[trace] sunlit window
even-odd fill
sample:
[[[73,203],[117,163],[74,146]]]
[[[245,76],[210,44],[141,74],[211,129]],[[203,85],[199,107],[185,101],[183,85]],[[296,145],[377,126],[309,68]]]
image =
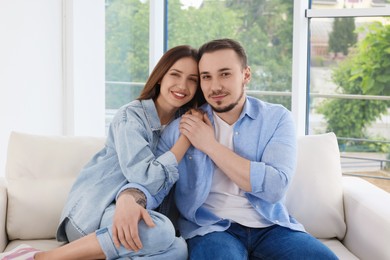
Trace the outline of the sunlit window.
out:
[[[106,124],[108,124],[118,108],[137,98],[149,73],[149,66],[148,62],[149,56],[149,4],[147,1],[131,0],[107,0],[106,3],[106,96]]]
[[[361,16],[346,16],[333,14],[328,10],[328,17],[310,18],[310,88],[308,126],[309,134],[318,134],[332,131],[337,135],[341,153],[343,170],[344,174],[356,174],[378,179],[390,177],[388,173],[390,154],[390,18],[382,16],[365,16],[363,11]],[[368,8],[373,6],[386,5],[385,1],[339,1],[333,6],[327,4],[327,8]],[[318,9],[324,6],[324,1],[313,1],[313,9]]]

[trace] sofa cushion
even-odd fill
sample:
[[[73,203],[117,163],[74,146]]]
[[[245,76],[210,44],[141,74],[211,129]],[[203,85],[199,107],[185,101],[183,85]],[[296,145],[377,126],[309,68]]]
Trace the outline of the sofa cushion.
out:
[[[334,133],[326,133],[326,134],[302,136],[298,138],[298,156],[296,173],[292,181],[287,194],[286,203],[290,213],[294,217],[303,224],[306,230],[315,237],[325,239],[336,237],[340,239],[344,237],[346,230],[346,225],[344,221],[344,216],[342,186],[342,179],[339,148],[338,147],[337,139]]]
[[[7,232],[10,239],[45,239],[54,238],[62,209],[73,181],[82,168],[98,150],[100,150],[104,145],[105,138],[91,137],[75,137],[41,136],[12,132],[9,142],[6,169],[6,177],[8,184]]]

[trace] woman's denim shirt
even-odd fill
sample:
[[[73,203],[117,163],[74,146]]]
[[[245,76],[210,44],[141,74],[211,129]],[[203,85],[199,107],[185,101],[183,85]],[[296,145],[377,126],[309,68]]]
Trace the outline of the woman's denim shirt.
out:
[[[304,231],[303,226],[290,216],[284,202],[286,193],[295,171],[296,163],[296,144],[295,127],[290,112],[282,106],[263,102],[253,97],[247,97],[242,113],[234,126],[233,143],[235,152],[250,161],[250,179],[252,191],[244,194],[257,212],[271,223],[297,230]],[[180,232],[185,239],[198,235],[203,235],[211,232],[225,230],[231,225],[229,220],[220,218],[202,206],[206,200],[210,191],[214,172],[216,166],[208,156],[191,146],[178,166],[180,177],[176,184],[175,195],[176,204],[182,216],[179,222]],[[164,130],[159,143],[158,154],[168,151],[175,142],[180,134],[178,128],[181,119],[177,119]],[[155,196],[148,195],[148,207],[152,208],[159,204],[165,196],[167,189],[163,189]],[[206,105],[201,108],[205,110],[213,124],[212,108]]]
[[[67,218],[83,234],[90,234],[99,228],[102,215],[107,207],[115,201],[116,197],[122,189],[126,188],[129,182],[139,183],[153,195],[157,193],[165,186],[171,186],[178,178],[176,157],[169,151],[156,158],[156,150],[162,127],[153,100],[136,100],[119,109],[110,126],[105,147],[95,155],[83,169],[77,178],[70,192],[60,220],[60,225],[57,232],[57,239],[62,242],[67,240],[64,230],[64,223]]]

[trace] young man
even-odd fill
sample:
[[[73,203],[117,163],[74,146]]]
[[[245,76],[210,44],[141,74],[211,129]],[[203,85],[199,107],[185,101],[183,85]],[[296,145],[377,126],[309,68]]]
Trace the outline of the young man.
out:
[[[230,39],[220,39],[204,44],[199,51],[199,69],[201,81],[201,87],[207,102],[202,108],[205,112],[203,120],[196,116],[188,114],[170,124],[164,131],[159,144],[160,153],[166,151],[175,143],[180,134],[185,135],[193,145],[187,152],[180,163],[178,169],[180,176],[176,184],[175,199],[180,213],[179,228],[182,236],[187,240],[190,259],[338,259],[326,246],[304,231],[304,227],[288,214],[288,210],[283,203],[286,192],[295,170],[296,162],[296,140],[294,123],[289,111],[280,105],[266,103],[246,95],[245,89],[251,78],[251,72],[244,49],[238,42]],[[149,207],[159,203],[164,194],[148,200]]]

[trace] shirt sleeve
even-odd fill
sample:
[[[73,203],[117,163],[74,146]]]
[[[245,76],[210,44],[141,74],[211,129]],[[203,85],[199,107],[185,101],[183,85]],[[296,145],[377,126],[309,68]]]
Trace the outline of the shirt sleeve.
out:
[[[290,113],[286,110],[280,118],[272,134],[270,133],[270,138],[266,144],[260,161],[251,161],[250,168],[250,178],[252,190],[251,195],[258,197],[271,203],[274,203],[282,199],[286,193],[290,182],[295,171],[296,161],[296,143],[295,126]]]

